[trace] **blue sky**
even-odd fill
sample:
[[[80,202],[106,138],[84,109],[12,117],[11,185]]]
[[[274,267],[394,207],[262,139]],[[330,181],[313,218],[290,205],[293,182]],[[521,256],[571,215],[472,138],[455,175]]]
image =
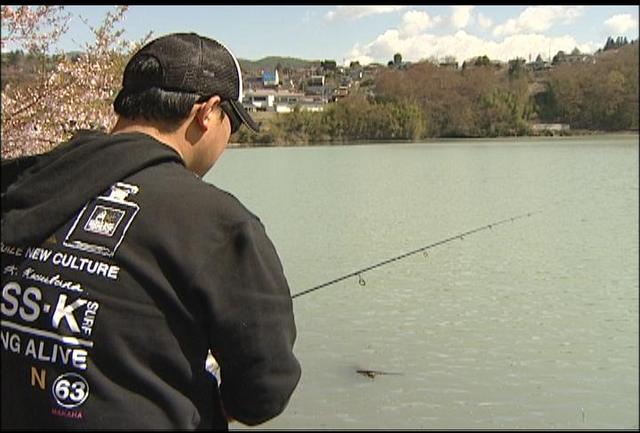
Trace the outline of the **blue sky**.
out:
[[[318,5],[264,6],[251,5],[229,6],[164,6],[134,5],[129,8],[122,24],[125,40],[139,40],[151,30],[155,36],[178,31],[192,31],[220,40],[240,58],[254,60],[273,55],[315,60],[332,59],[343,65],[355,59],[364,64],[374,62],[386,64],[398,52],[407,62],[450,56],[461,62],[471,57],[487,54],[491,59],[508,60],[517,57],[534,59],[539,54],[546,58],[560,50],[569,52],[576,47],[583,52],[592,52],[603,46],[608,36],[625,36],[630,40],[638,38],[638,6],[625,5],[615,6],[536,6],[450,6],[340,6]],[[114,6],[65,6],[72,15],[69,31],[62,38],[58,47],[66,51],[79,50],[93,36],[81,17],[97,25]]]

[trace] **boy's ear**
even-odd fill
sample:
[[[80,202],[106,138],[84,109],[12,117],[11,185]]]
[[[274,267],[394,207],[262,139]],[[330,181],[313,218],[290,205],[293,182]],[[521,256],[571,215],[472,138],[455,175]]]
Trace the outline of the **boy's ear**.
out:
[[[214,115],[218,108],[221,101],[220,96],[214,95],[203,103],[196,105],[196,110],[195,118],[197,122],[199,127],[204,131],[208,130]]]

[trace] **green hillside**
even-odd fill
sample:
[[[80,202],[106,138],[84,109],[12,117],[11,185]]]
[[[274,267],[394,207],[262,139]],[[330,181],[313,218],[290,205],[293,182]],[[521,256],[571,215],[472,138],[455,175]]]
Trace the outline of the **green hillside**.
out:
[[[263,70],[273,71],[277,66],[280,71],[288,68],[291,69],[300,69],[319,66],[321,62],[320,60],[305,60],[297,58],[276,56],[269,56],[255,61],[244,59],[238,59],[240,66],[244,73],[259,72]]]

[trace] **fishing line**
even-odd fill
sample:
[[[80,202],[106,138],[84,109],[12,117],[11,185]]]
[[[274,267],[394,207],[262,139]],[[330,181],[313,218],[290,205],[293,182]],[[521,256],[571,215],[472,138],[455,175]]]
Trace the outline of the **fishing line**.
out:
[[[416,254],[422,252],[426,255],[426,250],[457,240],[464,240],[465,237],[484,230],[491,229],[496,226],[534,215],[537,211],[524,214],[508,218],[479,227],[447,238],[408,252],[388,259],[352,272],[306,290],[296,293],[291,296],[292,299],[332,285],[349,278],[358,276],[358,283],[362,286],[366,285],[366,282],[361,275],[366,272],[405,258]]]

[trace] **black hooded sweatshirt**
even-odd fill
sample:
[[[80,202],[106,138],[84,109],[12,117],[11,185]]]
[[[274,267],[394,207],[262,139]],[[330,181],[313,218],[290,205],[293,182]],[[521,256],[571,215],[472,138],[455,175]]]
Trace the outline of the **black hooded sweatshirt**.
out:
[[[204,182],[186,168],[176,151],[143,133],[108,134],[85,131],[47,154],[2,162],[2,345],[1,422],[3,428],[50,429],[228,429],[227,416],[252,426],[281,414],[300,378],[300,366],[292,350],[296,335],[290,292],[280,260],[259,219],[230,194]],[[221,368],[215,376],[204,368],[209,350]]]

